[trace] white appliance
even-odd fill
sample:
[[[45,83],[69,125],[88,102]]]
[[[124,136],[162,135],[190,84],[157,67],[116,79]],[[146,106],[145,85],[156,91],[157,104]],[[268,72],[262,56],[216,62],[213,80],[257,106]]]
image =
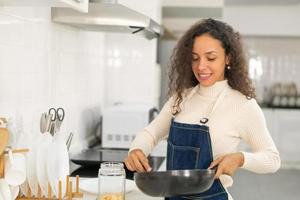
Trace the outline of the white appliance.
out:
[[[132,141],[137,133],[141,131],[144,127],[148,125],[149,123],[159,111],[155,108],[150,106],[142,105],[117,105],[104,109],[103,112],[102,131],[102,135],[101,139],[103,148],[113,148],[128,149]]]

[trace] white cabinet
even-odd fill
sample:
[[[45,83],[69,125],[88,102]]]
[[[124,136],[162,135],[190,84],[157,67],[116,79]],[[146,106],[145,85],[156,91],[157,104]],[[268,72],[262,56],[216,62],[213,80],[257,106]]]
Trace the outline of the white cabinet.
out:
[[[285,110],[277,109],[274,113],[274,130],[276,131],[277,137],[278,149],[280,153],[283,162],[284,161],[295,162],[300,161],[300,144],[299,146],[300,138],[300,111],[294,110]]]
[[[89,0],[0,0],[0,6],[33,6],[31,7],[39,6],[58,7],[68,7],[72,8],[81,12],[88,12],[88,6]]]
[[[288,109],[263,109],[266,119],[267,124],[273,139],[280,153],[281,159],[284,162],[289,163],[296,164],[300,162],[300,144],[299,146],[300,140],[300,110]]]

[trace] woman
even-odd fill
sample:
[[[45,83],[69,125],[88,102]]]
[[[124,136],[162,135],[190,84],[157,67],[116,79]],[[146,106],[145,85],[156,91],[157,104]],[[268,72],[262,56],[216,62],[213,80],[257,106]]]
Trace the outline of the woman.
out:
[[[217,167],[214,183],[210,189],[203,193],[191,196],[172,197],[171,200],[191,198],[215,200],[232,199],[226,188],[230,187],[233,183],[232,176],[239,167],[258,173],[272,173],[278,170],[280,166],[280,159],[279,154],[268,131],[263,114],[255,99],[254,90],[248,77],[247,65],[239,35],[228,24],[212,19],[206,19],[191,27],[183,36],[178,43],[173,53],[171,62],[170,81],[169,85],[171,97],[162,109],[159,115],[140,133],[136,137],[131,146],[128,156],[124,161],[129,170],[141,172],[151,170],[147,158],[150,152],[160,139],[168,137],[167,160],[167,170],[184,169],[204,169]],[[252,147],[252,152],[238,152],[237,148],[241,138]]]

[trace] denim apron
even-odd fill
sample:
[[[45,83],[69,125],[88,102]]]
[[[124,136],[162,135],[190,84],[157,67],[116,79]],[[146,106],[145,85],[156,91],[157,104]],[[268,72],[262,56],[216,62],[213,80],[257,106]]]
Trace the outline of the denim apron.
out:
[[[205,125],[208,121],[213,112],[217,106],[223,98],[225,94],[225,88],[219,96],[216,101],[211,112],[208,117],[200,120],[201,125],[199,124],[190,124],[175,122],[173,117],[171,123],[170,130],[168,138],[167,155],[167,170],[197,169],[207,169],[210,165],[213,160],[213,156],[211,144],[211,140],[209,131],[209,127]],[[209,200],[228,200],[228,195],[218,178],[213,183],[210,189],[202,193],[180,196],[165,198],[167,200],[182,200],[186,199]]]

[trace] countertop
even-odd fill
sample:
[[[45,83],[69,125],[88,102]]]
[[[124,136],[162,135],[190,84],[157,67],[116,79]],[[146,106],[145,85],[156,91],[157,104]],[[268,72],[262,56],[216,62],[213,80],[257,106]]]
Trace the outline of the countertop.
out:
[[[152,197],[144,194],[135,186],[133,190],[125,194],[125,199],[128,200],[162,200],[165,198],[161,197]],[[85,193],[83,191],[83,196],[82,200],[96,200],[97,197],[98,196],[87,193]],[[86,179],[90,179],[88,178],[80,178],[80,180]],[[80,200],[79,198],[78,200]]]
[[[71,173],[72,171],[71,176],[73,175],[74,176],[78,174],[80,175],[80,181],[78,182],[85,180],[93,178],[95,178],[97,175],[99,167],[82,167],[73,163],[70,163]],[[125,199],[128,200],[162,200],[165,198],[163,197],[153,197],[146,195],[140,191],[137,187],[138,186],[134,186],[133,190],[125,194]],[[153,158],[151,159],[153,163],[152,164],[157,166],[157,171],[162,171],[166,170],[166,159],[160,160],[162,159],[155,159],[155,156],[153,160]],[[84,194],[83,198],[78,199],[81,200],[79,199],[87,200],[96,200],[97,196],[90,193],[85,193],[84,191],[80,191]],[[133,179],[133,173],[126,173],[126,177],[129,179]],[[76,179],[73,177],[71,177],[71,179]]]
[[[163,197],[153,197],[146,195],[143,193],[135,186],[133,190],[125,194],[125,199],[128,200],[162,200],[165,198]],[[82,199],[85,200],[94,200],[98,197],[95,195],[93,195],[89,193],[85,193],[82,191],[84,195]],[[166,161],[165,159],[159,168],[158,171],[164,171],[166,167]],[[80,180],[84,180],[89,179],[91,178],[80,178]],[[72,178],[74,178],[73,176]]]

